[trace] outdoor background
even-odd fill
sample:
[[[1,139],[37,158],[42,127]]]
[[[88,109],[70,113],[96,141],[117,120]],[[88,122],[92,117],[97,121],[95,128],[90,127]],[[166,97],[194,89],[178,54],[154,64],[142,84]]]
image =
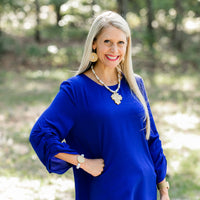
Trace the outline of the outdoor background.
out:
[[[48,174],[44,167],[40,162],[29,143],[29,135],[32,127],[39,116],[50,103],[58,91],[60,83],[71,76],[78,67],[81,59],[84,44],[87,33],[92,21],[95,16],[105,10],[111,10],[121,13],[127,20],[132,31],[133,47],[133,65],[135,72],[141,75],[145,82],[154,116],[168,162],[168,180],[171,186],[170,191],[171,200],[200,200],[200,80],[200,0],[87,0],[0,0],[0,200],[74,200],[74,189],[73,176],[71,170],[63,175]]]

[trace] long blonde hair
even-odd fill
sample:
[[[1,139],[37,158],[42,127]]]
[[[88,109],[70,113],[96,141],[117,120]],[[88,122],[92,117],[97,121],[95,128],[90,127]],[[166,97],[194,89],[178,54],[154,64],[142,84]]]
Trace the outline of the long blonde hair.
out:
[[[81,74],[88,70],[91,66],[90,57],[92,50],[92,45],[97,36],[101,31],[102,29],[111,25],[121,30],[126,34],[127,40],[127,48],[123,63],[120,64],[120,68],[126,79],[131,89],[135,94],[142,104],[144,108],[146,116],[145,121],[146,119],[146,139],[149,139],[150,135],[150,122],[148,110],[147,105],[143,96],[141,93],[136,81],[134,72],[132,66],[131,47],[132,49],[131,42],[131,34],[130,29],[127,22],[118,14],[114,12],[110,11],[106,11],[97,17],[94,21],[91,27],[86,40],[83,54],[81,62],[78,70],[76,74],[76,75]]]

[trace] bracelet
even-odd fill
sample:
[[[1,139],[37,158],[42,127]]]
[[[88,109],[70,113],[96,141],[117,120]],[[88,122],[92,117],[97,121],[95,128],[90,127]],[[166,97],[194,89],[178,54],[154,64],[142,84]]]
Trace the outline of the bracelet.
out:
[[[78,163],[76,167],[78,170],[80,167],[80,163]]]
[[[169,182],[166,181],[158,184],[157,185],[158,190],[160,190],[164,188],[165,188],[169,189],[170,187],[169,186]]]
[[[81,163],[84,163],[85,161],[84,154],[82,154],[78,156],[77,159],[78,163],[76,167],[78,170],[80,167]]]

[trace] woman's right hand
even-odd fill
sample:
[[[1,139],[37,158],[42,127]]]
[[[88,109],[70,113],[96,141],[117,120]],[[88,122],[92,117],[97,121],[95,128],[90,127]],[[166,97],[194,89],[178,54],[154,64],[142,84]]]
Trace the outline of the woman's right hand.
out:
[[[85,158],[85,162],[83,163],[81,163],[80,167],[85,171],[95,177],[100,175],[103,171],[104,167],[104,160],[102,159],[89,159]]]

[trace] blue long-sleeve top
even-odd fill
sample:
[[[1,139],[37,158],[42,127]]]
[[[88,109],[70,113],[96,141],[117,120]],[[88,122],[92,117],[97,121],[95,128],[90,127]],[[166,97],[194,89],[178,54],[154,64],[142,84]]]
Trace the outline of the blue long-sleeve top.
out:
[[[157,194],[156,184],[162,181],[166,175],[167,164],[152,114],[142,78],[136,75],[137,83],[146,101],[150,117],[151,131],[149,141],[145,137],[146,132],[145,113],[143,106],[135,95],[130,89],[124,76],[122,79],[119,93],[123,97],[121,104],[117,105],[111,98],[112,93],[104,87],[95,82],[83,74],[68,79],[61,84],[60,89],[54,100],[36,122],[31,132],[30,141],[36,153],[49,172],[61,174],[66,172],[71,167],[73,167],[75,182],[76,200],[109,200],[113,199],[118,200],[157,200]],[[54,157],[57,153],[84,154],[86,158],[103,158],[105,163],[104,172],[99,176],[95,178],[81,169],[77,169],[69,163]],[[110,86],[114,91],[118,85]]]

